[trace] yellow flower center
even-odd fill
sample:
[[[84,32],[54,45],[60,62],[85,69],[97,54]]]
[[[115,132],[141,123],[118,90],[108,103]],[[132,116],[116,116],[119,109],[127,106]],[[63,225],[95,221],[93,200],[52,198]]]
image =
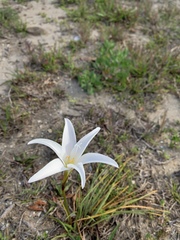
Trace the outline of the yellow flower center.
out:
[[[66,166],[68,164],[75,164],[75,158],[71,158],[70,156],[66,156],[65,161]]]

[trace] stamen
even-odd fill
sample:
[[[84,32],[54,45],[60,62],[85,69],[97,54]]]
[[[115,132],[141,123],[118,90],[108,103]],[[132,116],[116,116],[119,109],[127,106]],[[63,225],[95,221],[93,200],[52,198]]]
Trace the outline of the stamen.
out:
[[[75,162],[75,158],[71,158],[70,156],[66,156],[65,161],[66,166],[68,164],[74,164]]]

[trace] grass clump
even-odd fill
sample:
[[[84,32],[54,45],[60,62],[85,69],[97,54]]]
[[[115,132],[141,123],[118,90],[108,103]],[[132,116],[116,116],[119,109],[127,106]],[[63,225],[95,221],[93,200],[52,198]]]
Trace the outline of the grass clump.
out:
[[[34,163],[34,159],[35,160],[39,157],[35,155],[29,156],[28,157],[27,153],[21,153],[21,154],[14,156],[15,161],[21,164],[25,167],[26,170],[32,167]]]
[[[115,23],[117,22],[118,24],[119,22],[123,23],[127,26],[133,24],[135,20],[135,16],[134,12],[128,9],[123,8],[117,4],[115,0],[109,0],[101,1],[103,0],[99,0],[94,2],[94,9],[96,13],[96,20],[97,20],[110,23],[112,22]]]
[[[158,46],[154,43],[152,47],[152,42],[148,42],[147,46],[141,48],[141,49],[137,47],[133,48],[129,46],[131,56],[133,63],[133,67],[131,70],[131,76],[129,80],[129,85],[130,93],[138,94],[139,93],[145,95],[159,92],[163,89],[167,89],[172,92],[178,92],[178,88],[179,84],[178,79],[178,75],[180,65],[179,64],[179,57],[173,53],[169,53],[167,46],[165,47]]]
[[[87,236],[91,231],[91,237],[97,238],[97,229],[98,229],[108,223],[110,219],[117,215],[120,216],[124,214],[153,214],[158,215],[161,213],[157,208],[156,210],[142,203],[143,199],[147,199],[157,191],[141,191],[137,190],[135,186],[132,182],[133,175],[131,171],[127,166],[127,163],[132,159],[128,158],[125,163],[120,164],[120,169],[112,170],[108,167],[103,168],[100,164],[96,170],[93,177],[89,175],[87,184],[86,189],[88,189],[86,193],[83,193],[80,188],[74,194],[72,202],[74,207],[73,208],[73,213],[71,214],[73,218],[73,223],[74,224],[70,225],[64,222],[59,219],[55,218],[56,221],[62,225],[66,233],[66,236],[72,239],[82,239],[82,235]],[[114,235],[117,229],[116,225],[109,235],[109,237]],[[57,238],[61,236],[56,236],[54,239],[59,239]],[[99,237],[102,237],[100,233]]]
[[[69,16],[73,18],[73,20],[78,21],[80,20],[78,19],[84,19],[93,22],[100,22],[104,24],[117,23],[121,23],[127,27],[131,26],[135,23],[136,19],[136,15],[135,11],[126,8],[122,8],[116,1],[112,0],[104,0],[92,1],[94,2],[90,3],[89,4],[87,0],[81,0],[77,3],[78,7],[76,10],[72,11],[69,12]]]
[[[39,47],[38,51],[33,53],[30,62],[31,66],[37,69],[38,70],[51,73],[54,73],[60,70],[60,65],[63,61],[62,55],[61,51],[54,49],[53,50],[48,52],[44,50],[42,46],[39,46]]]
[[[7,135],[9,126],[11,126],[13,121],[12,113],[12,109],[10,105],[5,105],[7,106],[1,107],[1,112],[2,110],[3,114],[1,114],[0,121],[0,135],[1,133],[4,137],[5,136]]]
[[[36,72],[31,71],[27,69],[23,70],[25,71],[21,71],[17,70],[13,75],[12,85],[15,86],[15,85],[17,86],[21,86],[21,84],[28,83],[34,83],[39,81],[44,77],[43,74],[39,74]]]
[[[17,12],[13,9],[10,7],[3,7],[5,8],[0,8],[0,25],[2,29],[0,32],[1,35],[3,35],[5,29],[12,31],[16,33],[24,32],[25,34],[26,30],[26,24],[21,21],[19,17]]]
[[[2,111],[0,118],[0,136],[7,137],[13,133],[20,130],[22,128],[22,124],[28,116],[29,114],[27,110],[21,108],[21,107],[22,106],[15,102],[13,105],[11,103],[1,106],[1,113]]]
[[[73,74],[73,71],[75,71],[75,68],[70,56],[66,56],[62,51],[60,48],[53,47],[53,48],[48,51],[44,49],[42,45],[39,45],[38,48],[35,49],[35,48],[30,51],[29,54],[29,65],[32,69],[37,71],[49,73],[53,73],[55,74],[60,72],[61,71],[69,71],[70,74]]]
[[[175,201],[179,204],[180,204],[180,190],[179,192],[180,188],[178,184],[179,183],[173,182],[172,182],[171,191],[171,193]]]

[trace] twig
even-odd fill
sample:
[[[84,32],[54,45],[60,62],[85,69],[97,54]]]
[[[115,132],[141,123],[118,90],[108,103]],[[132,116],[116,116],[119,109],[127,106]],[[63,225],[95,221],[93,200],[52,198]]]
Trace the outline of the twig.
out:
[[[5,219],[10,212],[11,212],[15,205],[16,204],[11,204],[4,212],[0,217],[0,221],[1,220]]]
[[[11,92],[11,87],[8,92],[8,97],[11,107],[12,107]]]
[[[141,140],[148,148],[154,151],[158,150],[157,149],[149,145],[146,141],[142,140]]]
[[[152,161],[156,164],[154,165],[165,165],[169,163],[174,160],[174,158],[170,158],[172,159],[162,162],[155,160]]]
[[[160,124],[160,127],[158,133],[161,133],[165,125],[167,117],[167,108],[164,112],[162,120]]]

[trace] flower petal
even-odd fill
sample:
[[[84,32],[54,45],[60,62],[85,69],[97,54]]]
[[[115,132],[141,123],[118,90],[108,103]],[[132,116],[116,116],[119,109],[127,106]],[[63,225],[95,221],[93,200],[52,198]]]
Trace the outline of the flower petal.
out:
[[[59,158],[57,158],[53,160],[46,165],[40,170],[29,179],[28,183],[31,183],[45,178],[55,174],[59,172],[61,172],[69,169],[65,168],[63,164]]]
[[[89,143],[100,130],[100,127],[97,127],[97,128],[93,130],[78,141],[75,145],[71,153],[71,157],[76,159],[77,161],[81,155],[82,155],[86,148]]]
[[[69,119],[65,118],[65,125],[63,133],[62,142],[62,147],[64,151],[64,152],[66,155],[70,155],[71,152],[73,148],[76,143],[76,136],[75,131],[73,125]]]
[[[39,139],[34,139],[29,142],[28,144],[41,144],[47,146],[53,150],[64,164],[63,157],[63,150],[61,145],[54,141],[48,139],[38,138]]]
[[[115,167],[119,168],[119,167],[116,161],[109,157],[98,153],[86,153],[88,154],[84,154],[79,160],[83,163],[81,164],[94,163],[103,163],[114,166]]]
[[[82,190],[84,188],[86,180],[85,173],[85,171],[82,163],[77,163],[76,165],[74,164],[67,164],[68,169],[69,168],[72,168],[76,170],[79,174],[81,179],[81,184]]]

